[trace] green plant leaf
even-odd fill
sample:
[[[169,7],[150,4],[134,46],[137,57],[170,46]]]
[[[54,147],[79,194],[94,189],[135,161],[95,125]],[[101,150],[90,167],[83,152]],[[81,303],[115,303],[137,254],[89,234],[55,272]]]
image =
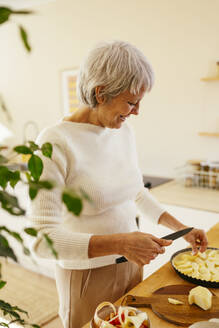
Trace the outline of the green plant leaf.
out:
[[[0,24],[2,24],[6,22],[6,20],[7,22],[12,12],[12,10],[6,7],[0,7]]]
[[[10,171],[7,167],[3,166],[0,166],[0,185],[4,190],[6,187],[8,182],[10,181],[10,184],[13,189],[14,187],[20,179],[20,172],[18,171]]]
[[[15,231],[10,230],[5,226],[0,226],[0,231],[4,231],[6,232],[18,241],[18,242],[23,243],[23,240],[19,233]]]
[[[25,47],[28,52],[31,52],[31,47],[29,43],[28,36],[26,31],[20,24],[19,29],[21,38]]]
[[[12,10],[12,14],[19,14],[23,15],[34,14],[34,11],[24,10]]]
[[[19,233],[18,233],[14,231],[9,231],[9,234],[17,240],[18,242],[23,243],[23,240]]]
[[[9,247],[9,244],[6,238],[1,234],[0,235],[0,242],[3,247]]]
[[[35,181],[30,180],[29,183],[29,195],[32,201],[35,197],[36,197],[39,190],[42,189],[52,189],[54,186],[54,182],[48,181],[47,180]]]
[[[11,310],[9,314],[11,315],[9,316],[12,316],[18,319],[20,319],[20,315],[16,312],[12,310]]]
[[[9,180],[10,178],[10,184],[12,188],[14,188],[18,182],[19,181],[21,180],[20,173],[19,171],[13,171],[15,172],[10,171]]]
[[[14,306],[12,307],[13,311],[18,311],[18,312],[26,314],[27,318],[28,316],[28,312],[22,309],[17,306]]]
[[[10,328],[10,327],[7,323],[3,322],[0,322],[0,326],[6,327]]]
[[[29,185],[30,187],[38,190],[41,189],[46,189],[50,190],[51,189],[55,186],[55,182],[53,181],[46,180],[34,181],[30,180],[32,181],[29,181]]]
[[[7,240],[4,236],[0,234],[0,256],[8,258],[6,257],[8,257],[12,259],[17,262],[17,258],[13,250],[9,245]]]
[[[77,195],[74,191],[66,189],[65,189],[62,194],[62,200],[66,206],[69,211],[73,213],[77,216],[79,216],[81,212],[83,207],[82,202],[82,201],[79,195]]]
[[[26,177],[28,182],[32,181],[31,180],[31,174],[29,172],[25,172]]]
[[[24,245],[23,249],[23,253],[28,256],[32,255],[31,254],[30,250],[26,247]]]
[[[52,189],[55,185],[54,181],[42,180],[40,182],[39,180],[39,185],[41,189],[48,189],[48,190]]]
[[[32,150],[28,147],[24,145],[19,145],[21,146],[17,146],[13,148],[13,150],[20,154],[33,154]]]
[[[35,237],[37,236],[38,232],[36,229],[29,227],[30,228],[26,228],[24,229],[25,233]]]
[[[16,319],[14,319],[9,322],[9,326],[12,323],[18,322],[19,323],[22,325],[26,324],[24,320],[22,319],[21,318],[18,312],[20,312],[26,314],[28,317],[28,312],[23,310],[20,308],[16,306],[12,306],[12,305],[8,303],[3,300],[0,300],[0,310],[2,310],[4,315],[4,316],[9,315],[10,317],[14,317]]]
[[[40,328],[40,326],[36,324],[32,324],[30,325],[34,328]]]
[[[25,215],[25,210],[21,208],[18,202],[18,201],[17,197],[11,195],[7,192],[5,191],[1,191],[0,189],[0,202],[2,206],[2,208],[9,212],[10,214],[18,216],[21,215]]]
[[[5,286],[7,282],[2,280],[0,280],[0,289],[1,289]]]
[[[89,202],[90,204],[94,204],[93,200],[92,200],[88,194],[81,188],[79,189],[82,196],[82,198],[83,198]]]
[[[53,149],[52,144],[47,142],[48,143],[44,143],[41,148],[43,155],[49,158],[53,157],[52,156],[52,153]]]
[[[33,152],[40,149],[39,148],[39,147],[36,143],[32,141],[28,141],[29,145],[29,147]]]
[[[8,161],[8,159],[4,156],[0,154],[0,165],[3,164],[7,163]]]
[[[5,226],[0,226],[0,231],[4,231],[6,232],[14,238],[19,242],[22,244],[23,248],[23,252],[24,254],[29,256],[30,255],[30,251],[24,244],[23,238],[22,238],[20,234],[15,231],[10,230]],[[8,247],[7,240],[5,241],[3,238],[2,242],[5,242],[5,247]],[[34,233],[33,229],[29,228],[31,229],[31,233]],[[1,276],[0,278],[1,280]]]
[[[37,197],[38,189],[30,187],[29,188],[29,196],[31,200],[35,199],[36,195]]]
[[[43,163],[40,157],[36,155],[33,154],[29,160],[28,163],[28,168],[31,173],[31,174],[35,181],[38,181],[42,173],[43,169]]]
[[[46,234],[43,234],[43,236],[45,239],[49,248],[51,249],[52,253],[55,257],[57,260],[58,258],[58,254],[54,248],[53,246],[53,242],[50,237]]]
[[[9,172],[8,168],[4,166],[0,166],[0,186],[4,189],[5,189],[9,180]]]

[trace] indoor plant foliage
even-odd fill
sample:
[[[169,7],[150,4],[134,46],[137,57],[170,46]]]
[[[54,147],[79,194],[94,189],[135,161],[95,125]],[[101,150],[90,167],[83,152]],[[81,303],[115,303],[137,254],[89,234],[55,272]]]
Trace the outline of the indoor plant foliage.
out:
[[[13,159],[4,153],[9,148],[4,145],[0,145],[0,206],[6,211],[15,216],[25,216],[26,212],[20,205],[18,199],[13,192],[18,182],[25,184],[28,188],[30,200],[32,200],[36,197],[40,189],[45,189],[49,190],[55,187],[62,188],[61,199],[64,203],[69,211],[75,215],[79,216],[82,209],[82,198],[89,200],[89,198],[82,190],[76,191],[67,189],[62,186],[56,186],[54,182],[40,179],[43,171],[43,162],[39,154],[48,157],[52,161],[52,152],[53,148],[51,143],[44,143],[40,148],[34,141],[29,141],[24,145],[19,145],[13,148],[14,156],[28,155],[27,169],[15,169],[10,165]],[[5,226],[0,226],[0,257],[9,258],[14,261],[18,262],[16,255],[6,236],[12,236],[17,242],[21,244],[25,255],[30,255],[30,251],[25,245],[23,238],[18,232],[9,229]],[[39,328],[37,324],[29,323],[23,319],[22,314],[28,316],[27,312],[17,306],[8,303],[0,299],[0,309],[5,317],[10,318],[8,323],[0,322],[0,326],[9,327],[13,323],[18,323],[24,326],[28,325],[34,328]],[[0,24],[8,22],[13,15],[23,15],[32,14],[32,11],[20,10],[13,10],[7,7],[0,7]],[[23,27],[19,25],[20,36],[26,51],[31,52],[31,47],[29,43],[27,33]],[[43,236],[54,257],[58,259],[58,255],[53,246],[53,242],[46,233]],[[33,227],[29,227],[23,230],[27,234],[36,237],[38,232]],[[6,281],[2,280],[1,269],[1,262],[0,265],[0,289],[6,285]],[[7,111],[5,106],[3,110]]]
[[[20,216],[25,216],[26,212],[20,205],[16,196],[14,196],[12,191],[19,181],[26,185],[27,185],[30,199],[32,200],[36,197],[40,189],[45,189],[49,190],[55,187],[62,188],[61,198],[68,210],[72,212],[75,215],[79,216],[82,209],[82,198],[90,199],[81,189],[77,192],[73,190],[67,189],[62,186],[56,186],[54,182],[45,180],[40,180],[40,177],[43,171],[43,161],[36,153],[42,152],[41,153],[52,160],[52,145],[49,143],[44,143],[41,148],[37,144],[30,140],[27,145],[21,145],[14,147],[14,151],[17,155],[22,154],[29,155],[29,157],[26,170],[17,170],[11,169],[9,163],[10,159],[2,154],[6,147],[4,146],[0,146],[0,203],[3,209],[13,215]],[[18,261],[16,255],[7,238],[7,234],[11,236],[22,245],[24,254],[26,255],[30,255],[30,251],[25,245],[23,239],[20,234],[15,231],[11,230],[4,226],[0,226],[0,256],[2,257],[9,258],[17,262]],[[30,325],[35,328],[39,327],[37,325],[28,323],[22,319],[19,313],[20,312],[27,314],[27,312],[16,306],[13,306],[0,299],[0,310],[2,310],[4,315],[10,315],[11,321],[7,324],[3,322],[0,322],[0,326],[9,326],[11,323],[18,322],[23,325]],[[43,234],[43,236],[55,258],[59,257],[53,246],[53,242],[47,234]],[[25,233],[34,237],[37,237],[37,230],[31,227],[23,229]],[[0,289],[4,287],[7,282],[2,279],[0,271]]]
[[[5,7],[0,7],[0,25],[9,21],[13,15],[25,15],[34,13],[32,11],[22,10],[12,10],[11,8]],[[26,31],[24,27],[20,25],[17,27],[19,28],[20,36],[25,47],[27,51],[31,52],[31,48],[28,40],[28,36]]]

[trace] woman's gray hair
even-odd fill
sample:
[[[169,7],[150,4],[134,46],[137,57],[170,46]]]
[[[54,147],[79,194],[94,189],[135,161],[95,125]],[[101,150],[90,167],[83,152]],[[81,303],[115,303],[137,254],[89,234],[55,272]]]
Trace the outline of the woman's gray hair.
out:
[[[99,96],[103,96],[106,102],[128,89],[133,95],[139,92],[142,86],[146,86],[146,91],[150,91],[154,82],[154,74],[151,65],[141,51],[131,44],[121,41],[114,41],[112,42],[105,42],[101,43],[91,50],[81,66],[79,72],[77,79],[77,96],[80,102],[93,108],[96,107],[97,103],[95,90],[97,86],[102,86]]]

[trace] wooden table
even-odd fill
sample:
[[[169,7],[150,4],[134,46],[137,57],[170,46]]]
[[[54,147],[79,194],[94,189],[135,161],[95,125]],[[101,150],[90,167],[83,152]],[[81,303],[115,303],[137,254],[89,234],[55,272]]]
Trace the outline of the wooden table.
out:
[[[172,265],[168,262],[158,270],[149,277],[132,289],[129,293],[138,296],[151,296],[154,290],[155,290],[166,285],[179,284],[186,284],[190,285],[190,283],[183,280],[177,275],[171,266]],[[167,322],[161,319],[154,314],[148,307],[145,311],[147,312],[151,322],[152,328],[160,328],[158,327],[167,328],[180,327],[173,324]],[[218,223],[210,229],[207,234],[209,242],[209,246],[214,247],[219,247],[219,223]],[[214,289],[214,293],[219,297],[219,289]],[[120,305],[121,301],[124,296],[114,304]],[[89,323],[88,323],[82,328],[89,328]]]

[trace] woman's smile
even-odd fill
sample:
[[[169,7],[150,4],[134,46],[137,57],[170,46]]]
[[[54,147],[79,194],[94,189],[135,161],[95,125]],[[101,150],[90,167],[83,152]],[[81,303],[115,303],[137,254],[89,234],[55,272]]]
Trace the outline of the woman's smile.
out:
[[[125,119],[130,115],[127,116],[120,115],[120,119],[123,121],[127,120]]]

